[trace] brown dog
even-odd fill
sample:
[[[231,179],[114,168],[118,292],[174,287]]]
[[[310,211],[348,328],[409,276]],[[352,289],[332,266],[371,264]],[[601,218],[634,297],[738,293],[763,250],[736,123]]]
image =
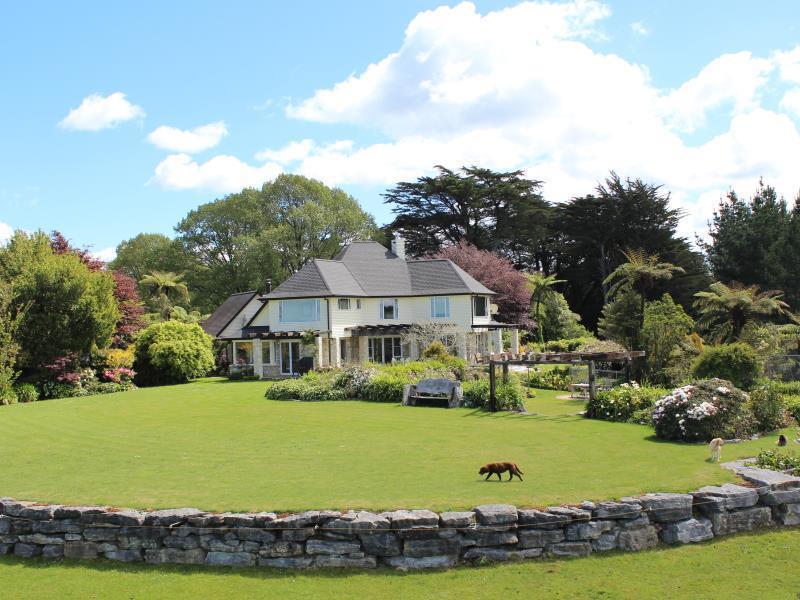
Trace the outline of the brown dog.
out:
[[[485,480],[488,480],[493,474],[497,475],[498,479],[502,481],[501,473],[508,472],[510,473],[508,481],[511,481],[515,475],[522,481],[521,474],[524,474],[515,463],[507,462],[501,462],[499,463],[490,463],[481,467],[479,471],[479,475],[487,474]]]

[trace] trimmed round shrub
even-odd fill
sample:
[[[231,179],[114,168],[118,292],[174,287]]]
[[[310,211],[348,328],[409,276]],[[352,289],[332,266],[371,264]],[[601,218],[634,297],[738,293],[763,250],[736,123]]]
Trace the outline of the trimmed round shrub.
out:
[[[184,383],[191,379],[204,376],[214,368],[214,358],[212,346],[212,338],[205,333],[199,325],[174,321],[167,321],[153,324],[141,332],[136,342],[134,368],[136,372],[135,384],[145,386]]]
[[[707,441],[717,437],[727,439],[749,435],[755,428],[754,420],[748,408],[748,396],[729,382],[721,379],[710,379],[695,382],[691,384],[674,390],[656,402],[652,416],[657,437],[668,440]]]
[[[588,401],[585,416],[589,418],[620,422],[632,422],[639,423],[648,422],[653,407],[658,400],[666,394],[668,390],[657,388],[642,387],[635,383],[626,383],[608,390],[598,392],[594,400]]]
[[[306,402],[333,401],[347,400],[346,395],[343,390],[324,384],[313,384],[307,385],[300,391],[299,400]]]
[[[754,349],[746,344],[740,342],[732,344],[725,344],[706,347],[694,362],[692,372],[694,378],[701,379],[717,378],[729,381],[735,386],[741,389],[747,390],[751,389],[760,373],[760,365],[758,357]]]
[[[266,389],[265,397],[275,400],[299,400],[302,394],[309,386],[306,382],[301,379],[287,379],[274,382]]]
[[[785,425],[787,418],[785,402],[777,387],[768,382],[757,387],[751,391],[750,396],[749,408],[753,415],[756,424],[759,432],[767,432],[777,430]]]

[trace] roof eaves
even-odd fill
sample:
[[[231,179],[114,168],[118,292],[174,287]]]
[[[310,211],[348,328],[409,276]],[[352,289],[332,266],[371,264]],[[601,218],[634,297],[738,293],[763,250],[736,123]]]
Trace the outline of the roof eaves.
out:
[[[232,316],[213,336],[219,338],[221,333],[225,330],[250,302],[258,293],[257,291],[248,291],[239,293],[231,294],[231,296],[235,296],[247,294],[250,294],[252,297],[245,302]]]

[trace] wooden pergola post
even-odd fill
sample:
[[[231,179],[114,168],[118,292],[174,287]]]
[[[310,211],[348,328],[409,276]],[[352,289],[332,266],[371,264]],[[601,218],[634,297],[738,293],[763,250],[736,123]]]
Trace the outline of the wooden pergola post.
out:
[[[489,373],[490,403],[489,410],[492,412],[496,412],[496,390],[495,367],[495,361],[490,359],[489,364]]]
[[[595,362],[591,359],[588,363],[588,375],[589,395],[590,401],[595,401],[597,386],[596,377]]]

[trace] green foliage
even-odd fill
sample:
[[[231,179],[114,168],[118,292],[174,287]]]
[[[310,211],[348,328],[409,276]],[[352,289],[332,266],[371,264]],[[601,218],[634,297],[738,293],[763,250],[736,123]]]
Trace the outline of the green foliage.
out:
[[[511,377],[507,383],[499,381],[496,389],[497,411],[521,411],[525,409],[524,403],[526,394],[516,377]],[[469,408],[476,408],[489,411],[490,405],[490,390],[488,378],[462,383],[462,388],[465,406]]]
[[[797,424],[800,424],[800,395],[784,395],[783,398],[787,414],[793,418]]]
[[[536,369],[529,371],[525,379],[526,385],[533,388],[566,391],[571,383],[570,371],[569,367],[555,367],[548,369]]]
[[[757,455],[755,463],[757,467],[778,471],[794,471],[800,469],[800,458],[793,453],[785,453],[775,450],[763,450]]]
[[[633,290],[623,289],[615,298],[603,307],[598,326],[599,333],[603,337],[616,342],[628,349],[639,349],[642,323],[641,302],[641,296]]]
[[[264,397],[274,400],[299,400],[302,393],[309,387],[307,382],[300,378],[296,379],[290,379],[280,380],[269,384]]]
[[[676,389],[656,402],[652,415],[657,437],[669,440],[702,441],[706,442],[717,437],[725,439],[748,436],[754,432],[757,428],[747,402],[747,395],[728,381],[715,378],[701,381]]]
[[[385,374],[378,374],[372,378],[363,388],[363,400],[375,402],[396,402],[398,403],[402,401],[404,386],[409,383],[408,379],[397,375]]]
[[[17,375],[15,368],[19,351],[19,346],[15,340],[15,336],[21,316],[12,312],[11,305],[13,297],[11,285],[4,281],[0,280],[0,404],[10,403],[12,398],[17,398],[12,387]]]
[[[536,351],[557,352],[571,352],[581,350],[590,345],[596,344],[599,340],[589,335],[579,337],[555,339],[548,341],[543,344],[529,344],[530,348]]]
[[[131,277],[138,282],[148,273],[157,272],[166,272],[180,270],[179,266],[180,262],[179,251],[172,239],[162,234],[150,233],[141,233],[133,238],[123,241],[117,246],[115,259],[109,263],[109,269],[121,272]]]
[[[39,400],[39,392],[33,384],[27,383],[17,383],[14,387],[14,391],[16,395],[18,402],[23,403],[27,403],[34,402]]]
[[[366,386],[377,371],[372,368],[367,368],[357,365],[344,369],[336,374],[334,382],[335,387],[344,391],[345,395],[349,398],[358,399],[364,396]]]
[[[431,360],[444,361],[450,356],[442,341],[435,340],[423,350],[422,354],[423,358]]]
[[[184,383],[193,378],[204,376],[214,368],[214,358],[212,348],[212,339],[197,324],[188,324],[175,321],[167,321],[151,325],[141,332],[136,344],[134,368],[137,373],[135,381],[139,385],[160,385],[174,383]]]
[[[326,384],[307,385],[300,391],[299,400],[306,402],[331,401],[347,400],[347,397],[343,389],[334,388],[330,383]]]
[[[694,321],[684,310],[682,306],[676,304],[669,294],[664,294],[660,300],[647,303],[645,307],[644,325],[641,334],[642,342],[646,355],[648,379],[671,386],[680,383],[688,376],[691,365],[690,361],[694,347],[686,341],[694,326]]]
[[[710,285],[708,290],[696,292],[694,306],[699,315],[698,324],[718,342],[729,342],[739,340],[745,327],[750,323],[787,318],[790,314],[788,305],[782,300],[783,294],[780,290],[760,291],[757,285],[744,286],[737,284],[727,285],[721,282],[715,282]]]
[[[760,385],[751,391],[750,395],[749,408],[752,413],[760,432],[767,432],[776,430],[782,427],[786,424],[787,417],[786,410],[786,402],[778,387],[769,382]]]
[[[15,338],[21,349],[18,362],[21,367],[35,368],[56,358],[71,353],[85,354],[96,348],[104,348],[110,344],[119,315],[114,292],[114,279],[109,272],[90,270],[76,253],[55,254],[51,248],[49,238],[40,232],[30,236],[18,231],[5,248],[0,249],[0,280],[11,281],[13,290],[12,310],[18,314],[24,310]]]
[[[538,305],[534,304],[531,311],[531,316],[537,324],[536,336],[539,341],[544,340],[548,343],[555,340],[591,337],[589,332],[580,322],[582,317],[571,310],[564,295],[554,290],[549,290]]]
[[[588,401],[585,416],[589,418],[620,422],[646,423],[650,424],[651,420],[646,418],[650,416],[653,407],[659,399],[668,393],[666,389],[640,386],[636,383],[626,384],[607,390],[598,392],[594,400]]]
[[[748,390],[753,386],[761,371],[761,365],[753,348],[741,342],[737,343],[705,347],[694,363],[692,369],[692,376],[699,379],[718,378],[730,381],[737,387]]]

